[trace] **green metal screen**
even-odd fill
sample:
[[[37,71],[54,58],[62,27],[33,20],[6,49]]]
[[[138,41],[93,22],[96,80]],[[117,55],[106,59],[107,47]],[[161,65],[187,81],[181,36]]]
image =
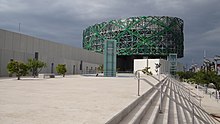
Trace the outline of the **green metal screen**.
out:
[[[104,41],[108,39],[113,39],[117,41],[117,55],[135,55],[158,56],[167,56],[171,53],[177,53],[177,57],[179,58],[183,57],[183,53],[184,47],[183,43],[184,39],[183,34],[183,20],[176,17],[161,16],[142,16],[140,17],[132,17],[125,19],[113,20],[94,25],[89,27],[83,31],[83,48],[89,50],[101,53],[103,53],[104,45]]]

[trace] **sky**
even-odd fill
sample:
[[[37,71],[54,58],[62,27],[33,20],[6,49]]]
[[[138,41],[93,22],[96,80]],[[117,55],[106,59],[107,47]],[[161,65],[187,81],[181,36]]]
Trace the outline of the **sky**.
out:
[[[220,55],[220,0],[0,0],[0,28],[10,31],[19,32],[19,23],[21,33],[44,39],[69,45],[82,48],[82,33],[88,26],[114,19],[118,19],[139,16],[172,16],[180,18],[184,20],[184,57],[179,60],[184,64],[189,66],[193,63],[201,64],[203,61],[204,51],[207,58],[211,59],[216,55]]]

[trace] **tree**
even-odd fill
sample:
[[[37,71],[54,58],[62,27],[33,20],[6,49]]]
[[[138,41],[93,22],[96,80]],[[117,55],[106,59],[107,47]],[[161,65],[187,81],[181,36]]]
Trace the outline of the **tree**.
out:
[[[38,74],[42,69],[42,68],[46,67],[46,63],[43,62],[35,59],[28,59],[28,63],[27,64],[31,72],[32,70],[33,74],[34,77],[38,75]]]
[[[18,78],[19,81],[20,79],[20,77],[23,76],[27,75],[28,73],[29,68],[25,63],[17,61],[10,61],[7,66],[7,71],[8,69],[9,74],[14,74],[15,73]]]
[[[214,83],[215,86],[217,90],[220,90],[220,76],[216,74],[216,72],[211,70],[203,71],[205,70],[201,70],[197,72],[196,72],[194,76],[193,77],[194,81],[198,84],[204,84],[208,85],[210,83]]]
[[[209,82],[210,83],[214,83],[216,89],[219,90],[220,90],[220,76],[218,75],[217,75],[215,71],[209,71],[206,77],[206,78]]]
[[[206,73],[205,75],[204,71],[199,71],[197,72],[196,72],[194,76],[193,77],[193,78],[197,84],[208,84],[209,82],[210,81],[206,79]]]
[[[220,90],[220,76],[218,75],[217,75],[214,80],[216,80],[214,82],[215,86],[218,91]]]
[[[58,67],[57,65],[56,70],[58,74],[62,74],[64,78],[65,76],[66,71],[67,73],[66,65],[64,64],[58,64]]]
[[[176,74],[179,76],[180,80],[194,78],[192,77],[196,74],[193,72],[188,71],[186,72],[177,72]]]

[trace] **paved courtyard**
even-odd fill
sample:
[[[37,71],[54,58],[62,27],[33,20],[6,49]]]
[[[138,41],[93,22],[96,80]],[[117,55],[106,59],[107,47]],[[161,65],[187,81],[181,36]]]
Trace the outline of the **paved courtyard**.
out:
[[[74,75],[76,76],[59,77],[53,78],[55,79],[22,78],[18,81],[16,78],[10,79],[6,79],[0,78],[0,123],[3,124],[102,124],[109,120],[113,116],[137,98],[137,80],[134,79],[134,77],[127,76],[123,76],[114,78],[98,77],[86,76]],[[145,83],[141,83],[141,93],[146,92],[150,87]]]
[[[208,113],[213,114],[220,117],[220,100],[215,99],[212,95],[212,97],[210,97],[210,94],[205,94],[204,91],[200,90],[197,90],[195,87],[195,85],[190,85],[186,83],[185,84],[186,86],[191,89],[191,91],[195,93],[196,94],[198,94],[201,98],[201,104],[202,106]],[[218,118],[219,120],[220,122],[220,118]]]

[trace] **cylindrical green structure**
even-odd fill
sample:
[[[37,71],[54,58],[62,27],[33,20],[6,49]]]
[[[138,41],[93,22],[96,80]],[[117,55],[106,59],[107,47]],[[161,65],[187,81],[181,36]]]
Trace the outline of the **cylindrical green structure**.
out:
[[[133,59],[146,57],[151,58],[165,58],[171,53],[176,53],[178,58],[183,57],[184,43],[183,44],[184,39],[183,30],[183,20],[179,18],[175,17],[161,16],[142,16],[140,17],[132,17],[125,19],[112,20],[107,22],[103,22],[99,24],[96,24],[87,28],[83,32],[83,48],[89,50],[101,53],[103,53],[104,45],[104,41],[108,39],[113,39],[117,41],[117,62],[118,67],[121,71],[120,63],[125,60],[128,64],[126,68],[131,68],[129,69],[122,69],[122,71],[127,70],[131,71]]]

